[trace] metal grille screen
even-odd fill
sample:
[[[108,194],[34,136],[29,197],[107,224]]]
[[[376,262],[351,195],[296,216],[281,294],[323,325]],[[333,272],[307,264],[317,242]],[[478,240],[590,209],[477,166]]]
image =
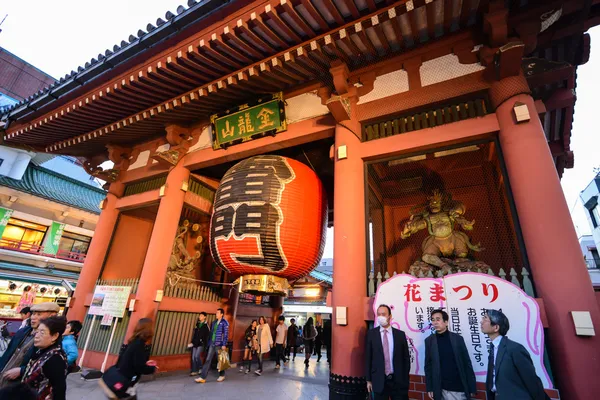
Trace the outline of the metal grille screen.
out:
[[[408,273],[438,276],[448,272],[436,267],[428,268],[428,264],[421,262],[426,240],[435,228],[435,220],[420,224],[420,228],[406,231],[406,227],[417,226],[416,220],[425,219],[426,214],[433,215],[428,202],[435,189],[441,193],[442,211],[450,214],[455,211],[468,223],[474,221],[472,230],[464,229],[458,221],[453,225],[455,232],[465,232],[473,246],[481,243],[482,251],[469,250],[466,257],[469,261],[478,262],[482,272],[505,277],[523,286],[523,277],[528,282],[528,272],[522,260],[499,158],[497,145],[493,142],[486,142],[374,163],[368,165],[368,209],[370,225],[371,279],[384,280],[395,273]],[[453,272],[460,272],[451,264]],[[447,259],[458,256],[454,254]]]
[[[83,323],[82,330],[77,342],[79,349],[83,349],[91,326],[92,318],[96,318],[92,335],[88,346],[88,350],[102,352],[106,352],[110,338],[112,326],[101,326],[100,323],[102,316],[97,316],[87,315]],[[125,312],[124,317],[118,320],[112,344],[111,343],[110,354],[118,354],[121,346],[124,342],[127,329],[130,317],[129,312]]]
[[[198,313],[179,312],[167,311],[159,311],[157,317],[155,329],[155,335],[153,340],[152,355],[156,356],[186,354],[187,350],[187,346],[191,340],[193,329],[198,317]],[[215,314],[208,314],[207,323],[210,325],[216,318]]]

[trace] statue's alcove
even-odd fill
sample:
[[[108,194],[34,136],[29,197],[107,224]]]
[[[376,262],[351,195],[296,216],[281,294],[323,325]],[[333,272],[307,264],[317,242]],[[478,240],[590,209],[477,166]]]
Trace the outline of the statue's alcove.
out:
[[[501,270],[508,274],[511,268],[521,271],[523,263],[509,195],[503,172],[501,156],[494,141],[438,149],[423,153],[368,163],[368,211],[372,273],[376,274],[412,273],[418,276],[415,264],[430,265],[421,261],[423,256],[422,244],[430,234],[431,224],[427,224],[403,239],[401,233],[412,216],[413,220],[426,219],[431,213],[427,205],[435,189],[443,195],[443,208],[447,214],[460,209],[459,216],[468,222],[475,221],[472,230],[464,229],[456,220],[453,226],[454,232],[465,232],[473,245],[480,244],[483,250],[479,252],[469,249],[466,266],[470,270],[490,271],[495,275],[502,274]],[[432,270],[434,277],[440,266],[433,266]],[[454,262],[456,253],[447,258]],[[458,272],[458,268],[453,268],[453,272]],[[425,277],[428,271],[424,268]]]

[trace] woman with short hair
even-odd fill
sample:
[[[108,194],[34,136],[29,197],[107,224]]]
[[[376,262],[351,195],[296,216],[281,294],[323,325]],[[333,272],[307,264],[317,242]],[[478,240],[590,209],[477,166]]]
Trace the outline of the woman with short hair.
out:
[[[63,317],[54,316],[41,320],[34,337],[34,342],[35,350],[26,368],[22,381],[35,391],[38,400],[66,400],[66,395],[67,358],[61,346],[62,340],[62,334],[65,330],[66,326],[66,321]]]

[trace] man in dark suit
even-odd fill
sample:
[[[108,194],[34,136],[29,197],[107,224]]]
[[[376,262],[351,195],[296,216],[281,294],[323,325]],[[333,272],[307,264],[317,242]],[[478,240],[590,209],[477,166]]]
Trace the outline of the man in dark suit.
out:
[[[366,349],[366,372],[367,388],[369,392],[373,392],[375,400],[408,400],[410,364],[410,358],[407,340],[404,332],[391,327],[391,310],[389,306],[381,304],[377,310],[377,319],[380,326],[367,332]]]
[[[332,331],[331,320],[330,319],[326,320],[325,319],[323,330],[323,340],[324,344],[326,347],[327,358],[327,362],[330,363],[331,357],[331,347]]]
[[[481,321],[481,329],[483,333],[487,334],[492,342],[489,355],[486,387],[488,399],[532,400],[543,400],[547,398],[541,381],[536,374],[535,368],[528,352],[522,345],[507,338],[506,335],[509,329],[509,320],[501,311],[493,310],[487,310],[486,314]]]
[[[426,386],[429,397],[434,400],[466,400],[476,393],[476,383],[475,376],[470,358],[464,340],[461,335],[448,331],[448,314],[442,310],[434,310],[431,314],[431,320],[436,332],[425,340],[425,364]]]

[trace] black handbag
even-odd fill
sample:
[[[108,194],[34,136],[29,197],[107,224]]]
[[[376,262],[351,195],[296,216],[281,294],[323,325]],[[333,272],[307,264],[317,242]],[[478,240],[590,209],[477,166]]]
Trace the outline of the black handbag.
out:
[[[122,398],[126,397],[126,391],[132,386],[133,382],[122,374],[118,367],[119,363],[121,359],[128,347],[128,344],[123,344],[120,349],[118,358],[116,364],[112,366],[103,374],[102,379],[105,384],[117,397]]]
[[[133,382],[121,373],[117,366],[112,366],[103,374],[102,379],[105,384],[117,397],[121,398],[127,395],[126,391],[132,386]]]

